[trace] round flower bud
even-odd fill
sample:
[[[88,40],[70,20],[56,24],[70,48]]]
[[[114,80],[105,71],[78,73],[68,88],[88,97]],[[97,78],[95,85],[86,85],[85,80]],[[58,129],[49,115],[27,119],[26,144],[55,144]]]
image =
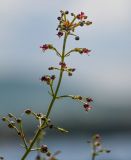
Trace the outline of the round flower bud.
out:
[[[78,96],[78,99],[81,100],[82,100],[82,96]]]
[[[48,152],[48,148],[47,145],[42,145],[41,148],[40,152],[41,151],[43,153],[47,153]]]
[[[78,35],[77,37],[76,35],[75,40],[79,40],[80,39]]]
[[[53,70],[55,68],[53,67],[49,67],[48,70]]]
[[[69,14],[69,11],[65,11],[65,14]]]
[[[53,127],[52,123],[50,126],[49,124],[49,128],[52,129]]]
[[[21,132],[17,132],[18,136],[21,136]]]
[[[16,123],[21,123],[22,120],[20,118],[16,120],[18,122]]]
[[[72,72],[73,72],[77,69],[74,68],[72,68]]]
[[[48,151],[46,155],[49,157],[51,156],[51,153],[49,152]]]
[[[37,155],[35,160],[41,160],[41,156],[39,155]]]
[[[80,22],[80,25],[81,27],[84,26],[84,22]]]
[[[70,72],[69,71],[68,76],[72,76],[72,73]]]
[[[9,128],[14,128],[15,124],[14,120],[13,122],[12,120],[8,125]]]
[[[51,78],[53,80],[57,77],[54,75],[52,75]]]
[[[24,111],[26,112],[25,113],[28,115],[32,113],[33,112],[29,109],[28,109]]]
[[[13,116],[14,115],[10,113],[9,112],[8,117],[12,118]]]
[[[106,153],[110,153],[111,151],[110,150],[106,150]]]
[[[7,120],[5,116],[4,118],[3,116],[2,121],[6,121]]]
[[[61,17],[57,17],[58,20],[61,20]]]

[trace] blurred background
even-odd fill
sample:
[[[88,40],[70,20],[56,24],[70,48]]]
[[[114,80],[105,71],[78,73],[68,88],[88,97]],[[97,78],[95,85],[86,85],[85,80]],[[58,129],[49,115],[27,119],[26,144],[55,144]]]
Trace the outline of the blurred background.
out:
[[[56,28],[58,24],[57,19],[60,10],[68,10],[71,12],[79,13],[83,11],[88,15],[89,19],[94,24],[88,27],[78,29],[76,33],[80,36],[80,41],[75,41],[73,37],[69,38],[67,45],[67,50],[76,47],[86,47],[92,50],[90,56],[74,54],[66,59],[66,63],[77,70],[72,77],[65,76],[61,86],[60,93],[67,94],[75,94],[94,98],[93,110],[88,113],[84,111],[80,104],[69,99],[62,100],[56,103],[52,111],[51,118],[53,122],[59,126],[66,128],[71,133],[64,135],[54,131],[49,131],[45,143],[49,144],[52,151],[61,150],[62,152],[58,157],[62,160],[70,159],[71,160],[83,160],[90,159],[90,146],[86,143],[93,133],[99,133],[102,135],[105,147],[113,151],[109,154],[98,157],[98,160],[103,158],[111,160],[131,160],[130,152],[131,144],[131,69],[131,36],[130,38],[131,31],[131,0],[109,0],[111,1],[99,0],[95,1],[87,0],[78,1],[74,0],[68,0],[64,1],[56,0],[55,1],[47,0],[31,1],[33,0],[1,0],[0,5],[0,115],[6,115],[11,112],[19,116],[27,107],[37,112],[46,112],[50,99],[48,92],[49,88],[40,82],[41,76],[49,73],[48,66],[57,66],[59,62],[58,57],[50,52],[43,54],[38,46],[49,42],[61,50],[62,40],[57,37]],[[22,155],[23,150],[19,146],[20,141],[15,137],[15,133],[11,131],[1,121],[0,126],[0,155],[5,157],[5,159],[16,160]],[[30,119],[25,118],[25,127],[26,133],[30,136],[34,132],[35,122]],[[33,160],[33,156],[26,159]],[[56,76],[59,73],[55,72]]]

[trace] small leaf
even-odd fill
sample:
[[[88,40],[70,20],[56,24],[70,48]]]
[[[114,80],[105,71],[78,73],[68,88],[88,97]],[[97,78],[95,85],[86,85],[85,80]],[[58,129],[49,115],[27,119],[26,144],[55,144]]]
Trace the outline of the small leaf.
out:
[[[63,133],[65,132],[66,133],[70,132],[62,128],[58,127],[57,128],[58,130]]]

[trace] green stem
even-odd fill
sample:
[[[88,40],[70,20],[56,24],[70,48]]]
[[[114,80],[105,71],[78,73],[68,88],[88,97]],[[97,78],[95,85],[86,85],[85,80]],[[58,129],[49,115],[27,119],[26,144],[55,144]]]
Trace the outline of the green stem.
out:
[[[92,160],[95,160],[95,156],[93,154],[92,156]]]
[[[92,156],[92,160],[95,160],[96,154],[96,148],[93,143],[93,151]]]
[[[27,149],[28,148],[25,136],[23,129],[22,122],[20,124],[20,130],[22,135],[21,136],[22,139],[25,147]]]
[[[52,85],[54,84],[50,84],[50,88],[52,96],[54,96],[54,92],[53,87]]]
[[[56,99],[57,95],[61,82],[63,74],[63,71],[61,66],[61,68],[59,78],[57,86],[53,97],[48,108],[47,115],[46,113],[46,118],[48,118],[50,114],[51,110]],[[40,134],[42,130],[42,127],[43,129],[46,124],[46,122],[45,120],[40,128],[39,127],[30,145],[26,151],[21,159],[21,160],[25,160],[26,156],[27,157],[31,150],[33,146]],[[62,54],[61,58],[61,62],[64,62],[65,52],[66,41],[68,36],[68,35],[69,34],[65,33],[63,45]]]

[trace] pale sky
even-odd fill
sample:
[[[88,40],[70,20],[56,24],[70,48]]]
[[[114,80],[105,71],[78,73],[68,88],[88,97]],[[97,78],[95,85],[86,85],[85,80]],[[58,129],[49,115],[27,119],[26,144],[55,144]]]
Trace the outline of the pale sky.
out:
[[[3,86],[3,82],[11,80],[37,84],[40,76],[45,72],[47,73],[47,67],[51,65],[57,65],[59,60],[50,54],[43,55],[39,48],[41,44],[50,42],[55,44],[56,46],[60,46],[61,44],[56,35],[57,17],[59,14],[59,10],[68,10],[71,12],[79,12],[83,11],[89,16],[89,20],[93,21],[93,25],[88,28],[81,29],[77,32],[81,38],[79,42],[70,39],[68,44],[69,48],[73,46],[77,47],[81,46],[86,47],[92,50],[91,56],[87,57],[78,55],[69,57],[66,62],[71,66],[77,68],[77,71],[71,81],[76,88],[78,86],[80,79],[82,79],[81,90],[92,90],[96,93],[96,97],[101,91],[101,97],[105,96],[106,101],[110,102],[109,98],[120,99],[120,103],[131,102],[131,70],[130,72],[131,64],[131,37],[130,39],[131,31],[131,0],[96,0],[98,1],[86,0],[79,1],[73,0],[39,0],[35,1],[29,0],[1,0],[0,5],[0,82]]]

